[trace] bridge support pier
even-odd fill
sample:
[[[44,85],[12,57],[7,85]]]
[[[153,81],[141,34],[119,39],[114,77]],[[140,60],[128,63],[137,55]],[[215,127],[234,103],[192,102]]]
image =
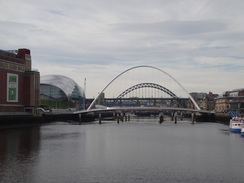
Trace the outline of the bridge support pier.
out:
[[[159,122],[160,124],[164,122],[164,115],[165,114],[161,113],[159,115]]]
[[[120,121],[123,122],[125,121],[126,122],[130,121],[130,114],[122,113],[115,113],[115,115],[114,115],[117,122],[118,124]]]
[[[124,119],[122,118],[124,118],[124,114],[122,113],[116,113],[117,124],[118,123],[121,121],[122,123]]]
[[[195,122],[195,113],[192,113],[192,124],[196,123]]]
[[[127,121],[126,114],[124,113],[122,113],[122,122],[126,121],[125,122]]]
[[[117,117],[117,116],[115,112],[113,112],[113,117],[115,121]]]
[[[79,123],[83,122],[82,121],[82,114],[79,114]]]
[[[122,123],[123,121],[124,123],[124,113],[121,113],[120,118]]]
[[[171,120],[174,121],[175,112],[172,112],[171,115]]]
[[[174,119],[174,123],[177,124],[177,114],[175,114]]]
[[[120,117],[118,113],[116,116],[117,122],[119,124]]]
[[[102,117],[101,113],[99,113],[99,124],[101,124],[101,117]]]
[[[180,116],[181,114],[181,120],[183,120],[183,113],[181,112]]]

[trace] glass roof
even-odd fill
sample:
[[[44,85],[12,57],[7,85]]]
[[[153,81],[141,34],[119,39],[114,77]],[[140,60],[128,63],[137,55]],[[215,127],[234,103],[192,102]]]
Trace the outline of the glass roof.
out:
[[[77,97],[81,97],[85,96],[84,90],[72,79],[68,77],[61,75],[45,75],[40,77],[41,81],[39,82],[42,84],[47,84],[55,86],[61,89],[67,96],[74,95]]]

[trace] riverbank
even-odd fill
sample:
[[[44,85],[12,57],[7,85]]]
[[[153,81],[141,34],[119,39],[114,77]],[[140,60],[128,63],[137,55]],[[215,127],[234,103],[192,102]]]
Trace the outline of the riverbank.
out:
[[[85,123],[95,121],[95,117],[92,115],[83,115],[81,120],[80,118],[79,120],[79,115],[70,113],[62,114],[54,113],[56,114],[51,113],[47,113],[40,116],[36,116],[26,113],[12,113],[14,114],[10,114],[0,115],[0,129],[14,128],[29,127],[34,126],[38,126],[47,123],[58,121],[69,121],[80,122]]]
[[[12,128],[16,128],[32,126],[38,126],[45,122],[42,117],[42,116],[24,115],[1,115],[0,118],[0,129]]]
[[[229,122],[231,118],[228,113],[215,113],[215,121],[217,122],[226,123],[224,124],[229,124]]]
[[[197,114],[196,117],[196,121],[199,122],[206,122],[206,121],[210,122],[221,123],[225,124],[229,124],[229,122],[231,118],[228,113],[215,113],[211,114]]]

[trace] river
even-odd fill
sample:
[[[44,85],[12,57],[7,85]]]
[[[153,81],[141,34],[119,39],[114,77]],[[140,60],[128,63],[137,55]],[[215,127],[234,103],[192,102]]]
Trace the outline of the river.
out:
[[[130,122],[126,122],[117,124],[115,121],[103,121],[104,124],[92,123],[81,125],[75,123],[59,122],[45,124],[38,127],[34,127],[0,130],[0,182],[37,183],[68,183],[144,183],[175,182],[199,183],[212,182],[244,182],[244,176],[243,172],[244,164],[244,138],[241,138],[239,134],[230,133],[227,126],[223,124],[205,122],[192,125],[189,121],[180,121],[176,124],[169,120],[159,125],[157,118],[132,118]]]

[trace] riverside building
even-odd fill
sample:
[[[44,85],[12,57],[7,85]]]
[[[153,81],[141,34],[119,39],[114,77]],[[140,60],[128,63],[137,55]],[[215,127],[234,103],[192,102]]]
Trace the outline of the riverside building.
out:
[[[85,93],[83,89],[72,79],[68,77],[61,75],[44,75],[46,76],[41,76],[40,89],[40,103],[43,108],[47,106],[52,109],[61,109],[74,108],[77,110],[84,109],[85,105]]]
[[[241,116],[244,116],[244,88],[240,88],[242,89],[237,89],[230,91],[228,91],[224,92],[222,96],[215,99],[215,112],[220,113],[229,113],[227,112],[231,111],[235,112],[237,115]]]
[[[34,114],[36,110],[35,109],[39,106],[40,80],[40,76],[39,72],[32,70],[32,64],[30,50],[24,48],[22,49],[5,51],[7,50],[0,50],[0,115],[8,114],[12,114],[20,112],[29,112]]]

